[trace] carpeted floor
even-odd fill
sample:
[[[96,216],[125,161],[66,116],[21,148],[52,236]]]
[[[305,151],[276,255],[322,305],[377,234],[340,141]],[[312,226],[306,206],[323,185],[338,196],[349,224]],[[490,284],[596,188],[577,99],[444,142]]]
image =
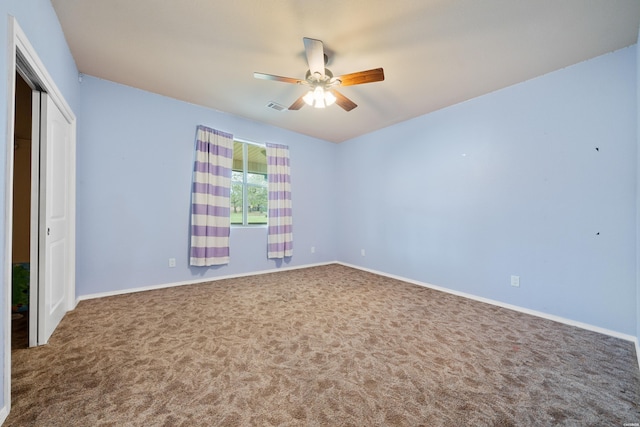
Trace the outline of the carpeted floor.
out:
[[[338,265],[318,267],[85,301],[65,317],[47,346],[13,351],[12,409],[5,426],[489,426],[621,426],[640,422],[640,376],[632,343]]]

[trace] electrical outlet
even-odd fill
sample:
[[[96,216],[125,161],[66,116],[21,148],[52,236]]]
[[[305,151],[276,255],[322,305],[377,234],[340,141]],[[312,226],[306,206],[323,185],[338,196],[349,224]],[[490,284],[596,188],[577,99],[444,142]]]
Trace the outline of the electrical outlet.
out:
[[[365,249],[361,249],[361,256],[363,256],[364,258],[365,254]]]
[[[519,287],[520,285],[520,276],[512,275],[511,278],[511,286],[515,287]]]
[[[174,258],[169,258],[168,262],[168,266],[171,268],[177,267],[176,266],[176,259]]]
[[[312,246],[310,250],[312,254],[315,253],[315,246]]]

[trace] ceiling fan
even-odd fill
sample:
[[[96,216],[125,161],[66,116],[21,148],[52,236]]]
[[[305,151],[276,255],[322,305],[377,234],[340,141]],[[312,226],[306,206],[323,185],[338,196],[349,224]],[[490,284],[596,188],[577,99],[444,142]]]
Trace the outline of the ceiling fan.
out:
[[[292,103],[288,110],[299,110],[305,103],[316,108],[324,108],[335,103],[346,111],[350,111],[358,106],[334,88],[342,86],[349,86],[380,81],[384,80],[383,68],[379,68],[347,74],[335,78],[333,73],[325,67],[327,60],[322,41],[307,37],[303,38],[307,60],[309,67],[304,80],[262,73],[254,72],[254,78],[277,81],[308,86],[310,90]]]

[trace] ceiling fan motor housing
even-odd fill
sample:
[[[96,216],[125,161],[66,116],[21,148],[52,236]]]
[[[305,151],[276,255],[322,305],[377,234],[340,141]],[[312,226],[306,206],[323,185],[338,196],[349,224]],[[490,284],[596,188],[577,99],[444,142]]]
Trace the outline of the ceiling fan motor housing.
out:
[[[325,68],[324,70],[325,74],[324,78],[318,73],[316,73],[312,74],[310,70],[307,70],[305,77],[305,79],[308,83],[312,85],[323,82],[328,83],[334,78],[333,74],[329,69]]]

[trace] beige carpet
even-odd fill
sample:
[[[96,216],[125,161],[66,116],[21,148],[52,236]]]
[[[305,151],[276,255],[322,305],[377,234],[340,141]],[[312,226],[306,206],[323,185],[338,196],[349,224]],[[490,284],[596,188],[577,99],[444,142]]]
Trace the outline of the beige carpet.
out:
[[[640,376],[632,343],[337,265],[319,267],[85,301],[66,316],[46,347],[13,351],[12,409],[6,426],[456,426],[621,426],[640,422]]]

